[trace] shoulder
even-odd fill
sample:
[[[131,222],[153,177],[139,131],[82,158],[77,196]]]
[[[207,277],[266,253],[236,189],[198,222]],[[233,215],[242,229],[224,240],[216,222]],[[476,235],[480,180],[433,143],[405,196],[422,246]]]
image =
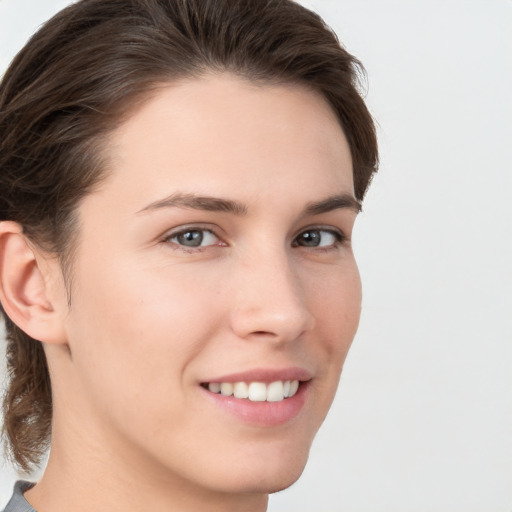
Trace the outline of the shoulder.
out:
[[[13,494],[10,500],[7,504],[3,512],[36,512],[25,499],[23,493],[32,487],[35,484],[30,482],[24,481],[17,481],[14,487]]]

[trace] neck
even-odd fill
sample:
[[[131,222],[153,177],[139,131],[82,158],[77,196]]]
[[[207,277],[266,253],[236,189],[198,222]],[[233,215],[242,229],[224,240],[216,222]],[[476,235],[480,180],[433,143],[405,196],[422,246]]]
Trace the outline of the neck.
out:
[[[269,495],[256,493],[237,493],[221,492],[205,488],[171,474],[148,471],[144,465],[136,466],[127,460],[120,466],[109,461],[106,462],[92,452],[77,458],[70,454],[64,454],[56,447],[52,449],[44,475],[35,487],[25,493],[26,500],[38,511],[65,512],[72,510],[76,512],[109,512],[125,510],[132,512],[145,512],[149,510],[156,512],[184,512],[201,510],[206,512],[266,512]]]
[[[63,418],[59,413],[65,408],[55,407],[54,412],[51,449],[47,466],[42,478],[35,487],[25,493],[26,500],[39,512],[66,512],[71,509],[75,512],[113,512],[117,511],[144,512],[151,510],[155,512],[193,511],[222,512],[230,511],[245,512],[266,512],[269,494],[257,492],[231,492],[209,488],[177,474],[165,466],[126,446],[118,436],[112,435],[87,422],[87,414],[81,417],[67,414]]]

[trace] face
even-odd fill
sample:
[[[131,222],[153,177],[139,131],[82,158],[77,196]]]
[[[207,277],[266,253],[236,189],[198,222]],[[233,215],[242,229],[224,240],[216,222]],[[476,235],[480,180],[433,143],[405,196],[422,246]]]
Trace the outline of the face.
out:
[[[61,395],[79,419],[85,442],[109,446],[109,458],[130,467],[144,468],[144,474],[223,492],[271,492],[288,486],[302,473],[313,438],[333,400],[341,369],[358,324],[361,298],[360,281],[349,240],[358,208],[353,196],[352,164],[348,144],[330,107],[319,95],[297,86],[255,85],[226,74],[164,86],[109,138],[110,174],[97,190],[85,198],[78,208],[80,235],[72,272],[71,307],[63,321],[70,353],[70,371],[64,382],[53,374],[57,400]]]

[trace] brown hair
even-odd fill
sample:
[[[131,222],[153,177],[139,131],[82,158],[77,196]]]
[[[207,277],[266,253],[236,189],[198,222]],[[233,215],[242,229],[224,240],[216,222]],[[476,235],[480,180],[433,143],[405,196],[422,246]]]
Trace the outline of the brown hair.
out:
[[[356,198],[362,200],[377,165],[377,147],[374,124],[359,92],[359,79],[364,70],[359,62],[341,47],[335,35],[317,15],[289,0],[82,0],[60,12],[41,28],[14,59],[0,86],[0,219],[17,221],[31,240],[60,257],[64,271],[68,267],[73,241],[74,214],[80,199],[92,190],[105,173],[101,153],[103,137],[121,122],[129,107],[145,97],[153,85],[182,78],[199,76],[210,70],[231,72],[254,81],[298,83],[317,91],[325,97],[337,115],[351,148]],[[48,444],[51,426],[52,408],[50,380],[42,344],[26,335],[4,313],[7,336],[7,363],[9,383],[3,402],[4,431],[11,457],[25,471],[38,463]]]

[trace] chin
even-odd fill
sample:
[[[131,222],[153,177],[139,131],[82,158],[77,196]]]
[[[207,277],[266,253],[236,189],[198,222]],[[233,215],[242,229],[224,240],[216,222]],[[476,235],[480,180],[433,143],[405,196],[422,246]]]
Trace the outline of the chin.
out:
[[[303,472],[309,455],[309,446],[308,449],[296,449],[287,453],[280,453],[276,451],[271,455],[263,451],[260,456],[255,457],[244,462],[243,467],[240,467],[238,471],[230,471],[230,477],[225,480],[228,484],[229,488],[224,489],[227,492],[240,492],[262,494],[269,494],[284,490],[289,487],[297,481]]]
[[[278,475],[276,475],[271,478],[266,477],[259,488],[252,492],[259,492],[268,494],[272,494],[286,489],[295,483],[299,479],[303,472],[305,467],[305,462],[300,468],[296,468],[292,471],[284,471]]]

